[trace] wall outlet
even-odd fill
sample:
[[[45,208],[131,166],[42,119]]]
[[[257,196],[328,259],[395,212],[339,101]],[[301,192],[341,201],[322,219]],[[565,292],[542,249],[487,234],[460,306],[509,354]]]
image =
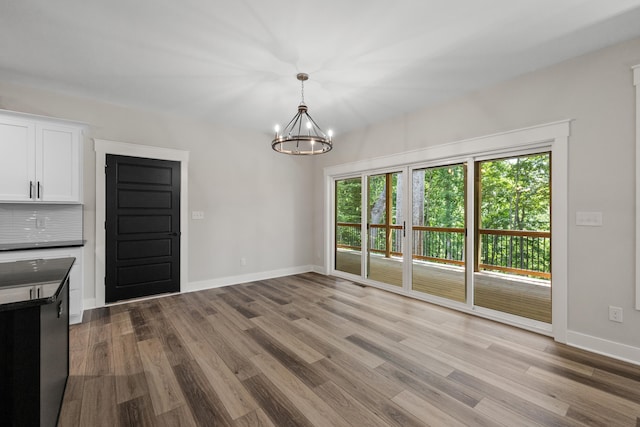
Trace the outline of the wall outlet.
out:
[[[246,266],[247,262],[246,258],[244,257],[243,256],[240,260],[240,264],[243,266]]]
[[[609,306],[609,320],[615,322],[622,323],[623,321],[623,310],[621,307]]]
[[[195,220],[200,220],[204,219],[205,215],[205,212],[203,211],[192,211],[191,216],[192,219]]]

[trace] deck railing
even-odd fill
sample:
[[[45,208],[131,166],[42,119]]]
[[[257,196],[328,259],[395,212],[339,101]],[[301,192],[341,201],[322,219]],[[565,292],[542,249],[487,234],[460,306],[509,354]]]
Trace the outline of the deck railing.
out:
[[[501,230],[478,229],[480,253],[478,269],[523,275],[546,279],[550,279],[550,248],[551,233],[543,231]],[[413,259],[461,266],[465,265],[465,229],[458,228],[413,226]],[[371,224],[369,230],[369,251],[387,256],[402,256],[402,225],[389,225],[389,242],[387,238],[387,226],[383,224]],[[338,223],[336,231],[336,247],[341,248],[360,250],[362,245],[361,232],[361,223]]]
[[[543,231],[497,230],[480,229],[480,258],[479,269],[498,271],[508,273],[521,274],[550,280],[551,262],[551,233]]]

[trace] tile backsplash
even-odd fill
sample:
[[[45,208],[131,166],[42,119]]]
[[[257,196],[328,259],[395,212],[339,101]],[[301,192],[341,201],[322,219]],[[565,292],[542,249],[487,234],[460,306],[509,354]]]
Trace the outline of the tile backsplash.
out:
[[[72,205],[34,204],[0,204],[0,244],[45,242],[79,240],[83,239],[83,206],[76,204]]]

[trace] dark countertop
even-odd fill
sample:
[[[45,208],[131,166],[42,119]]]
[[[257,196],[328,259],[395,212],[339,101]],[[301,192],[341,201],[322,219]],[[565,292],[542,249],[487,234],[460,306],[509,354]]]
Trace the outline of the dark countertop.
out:
[[[75,257],[67,257],[63,258],[41,259],[0,263],[0,311],[12,310],[51,303],[55,301],[64,284],[75,261]],[[31,286],[39,286],[40,292],[30,292]]]
[[[16,251],[20,250],[43,249],[57,248],[74,247],[80,247],[85,246],[86,240],[73,240],[69,241],[60,241],[38,242],[16,243],[0,244],[0,251]]]

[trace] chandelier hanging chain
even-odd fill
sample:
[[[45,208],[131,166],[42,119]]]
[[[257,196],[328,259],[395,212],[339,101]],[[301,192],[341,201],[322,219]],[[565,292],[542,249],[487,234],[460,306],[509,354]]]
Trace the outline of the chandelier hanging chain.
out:
[[[301,79],[301,104],[305,104],[304,95],[304,81],[305,80]]]

